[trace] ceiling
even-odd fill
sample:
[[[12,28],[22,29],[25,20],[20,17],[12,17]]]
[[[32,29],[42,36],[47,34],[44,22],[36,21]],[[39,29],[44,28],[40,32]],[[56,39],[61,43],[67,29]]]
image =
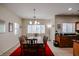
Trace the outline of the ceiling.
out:
[[[5,6],[13,12],[18,16],[22,18],[31,18],[32,19],[34,15],[34,13],[33,9],[35,8],[36,9],[35,13],[36,11],[35,16],[36,14],[36,18],[41,19],[52,19],[54,15],[65,14],[78,14],[79,16],[79,4],[77,3],[4,3],[6,4],[2,4]],[[72,8],[72,10],[70,11],[68,11],[68,8]]]

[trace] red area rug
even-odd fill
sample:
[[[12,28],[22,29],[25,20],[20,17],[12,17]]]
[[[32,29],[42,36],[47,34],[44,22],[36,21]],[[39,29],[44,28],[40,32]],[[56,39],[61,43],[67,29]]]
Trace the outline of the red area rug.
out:
[[[55,56],[54,55],[49,47],[47,43],[45,45],[45,52],[46,54],[44,55],[49,56],[53,56],[51,55]]]
[[[47,43],[45,45],[45,56],[54,56],[54,55],[49,47]],[[22,56],[20,55],[21,53],[21,48],[19,47],[9,56]],[[40,48],[38,52],[41,57],[43,55],[40,55]]]

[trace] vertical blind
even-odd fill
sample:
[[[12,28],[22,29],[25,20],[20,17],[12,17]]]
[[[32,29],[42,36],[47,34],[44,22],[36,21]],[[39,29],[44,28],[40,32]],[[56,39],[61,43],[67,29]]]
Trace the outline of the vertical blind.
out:
[[[75,33],[75,23],[63,23],[62,26],[62,32],[65,33]]]
[[[30,33],[45,33],[45,25],[28,25],[28,27],[27,32]]]

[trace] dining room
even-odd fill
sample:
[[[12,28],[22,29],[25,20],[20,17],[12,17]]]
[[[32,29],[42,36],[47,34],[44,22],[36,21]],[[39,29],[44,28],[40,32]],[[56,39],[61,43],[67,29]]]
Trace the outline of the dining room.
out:
[[[31,56],[47,56],[45,55],[53,56],[54,55],[49,47],[47,43],[47,41],[51,41],[50,40],[49,36],[50,37],[49,28],[48,24],[49,26],[49,20],[45,20],[35,19],[30,20],[28,19],[23,19],[21,20],[22,22],[22,34],[19,38],[20,44],[21,54],[20,55]],[[15,54],[15,52],[14,52],[10,55],[18,55],[17,53]],[[35,23],[36,21],[36,25]],[[39,25],[38,23],[39,21]]]
[[[76,51],[75,46],[74,47],[73,43],[77,45],[75,42],[77,41],[72,42],[74,41],[72,40],[79,37],[75,37],[79,34],[77,32],[76,34],[75,27],[76,29],[75,25],[77,21],[78,24],[79,16],[79,12],[78,14],[79,10],[79,3],[54,3],[56,4],[52,3],[44,3],[46,4],[42,3],[10,3],[12,4],[7,3],[4,3],[0,4],[0,55],[3,56],[59,56],[66,55],[64,56],[68,55],[71,56],[71,55],[73,56],[74,55],[73,48],[75,52]]]

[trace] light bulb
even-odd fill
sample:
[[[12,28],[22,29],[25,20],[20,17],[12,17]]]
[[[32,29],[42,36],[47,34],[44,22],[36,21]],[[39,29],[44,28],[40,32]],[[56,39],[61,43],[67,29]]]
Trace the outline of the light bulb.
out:
[[[32,21],[28,22],[31,24],[32,24]]]
[[[39,22],[35,21],[35,25],[36,24]]]
[[[37,23],[40,24],[40,22]]]

